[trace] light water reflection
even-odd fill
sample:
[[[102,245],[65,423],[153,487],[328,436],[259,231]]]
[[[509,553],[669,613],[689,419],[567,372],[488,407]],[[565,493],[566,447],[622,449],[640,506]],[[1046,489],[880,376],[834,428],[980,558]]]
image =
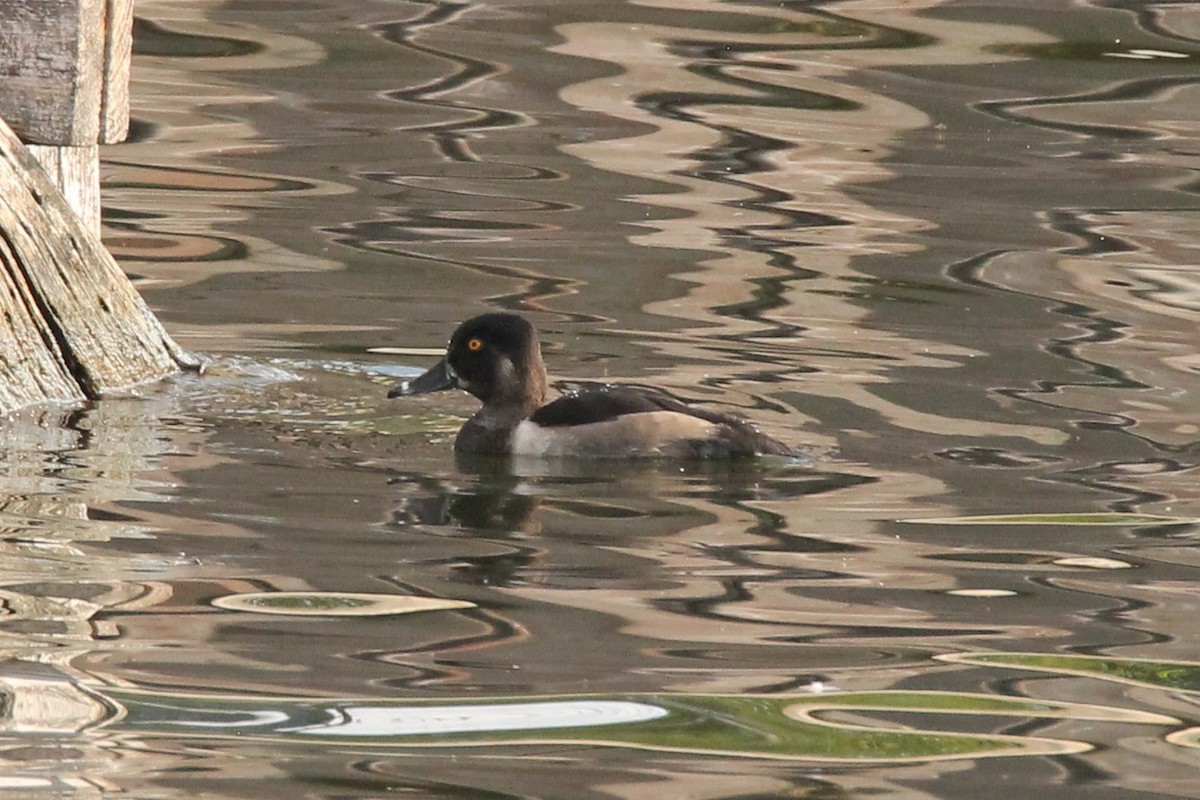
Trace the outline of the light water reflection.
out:
[[[105,735],[166,737],[178,735],[223,739],[260,739],[297,744],[353,743],[361,747],[450,748],[502,748],[520,745],[584,745],[772,759],[829,762],[905,762],[986,757],[1080,753],[1090,749],[1085,743],[1028,736],[980,735],[857,724],[838,718],[837,712],[964,715],[1040,718],[1163,726],[1177,725],[1180,721],[1168,716],[1079,704],[1016,700],[965,693],[893,692],[831,693],[820,696],[764,695],[715,696],[694,694],[504,698],[428,703],[349,699],[335,702],[203,695],[176,695],[106,688],[96,693],[120,712],[105,724]]]
[[[903,793],[912,797],[1072,796],[1081,790],[1184,796],[1194,793],[1194,693],[1185,680],[1196,661],[1189,590],[1195,580],[1194,264],[1195,10],[1173,2],[1068,4],[599,2],[589,4],[149,1],[138,4],[134,142],[105,151],[108,242],[184,346],[218,356],[212,370],[132,397],[10,421],[2,467],[2,796],[355,796],[724,797]],[[738,411],[811,455],[807,462],[721,466],[455,462],[450,441],[474,402],[461,396],[386,402],[385,387],[442,345],[447,327],[486,306],[519,309],[538,322],[556,379],[654,382],[690,401]],[[482,706],[551,697],[694,707],[676,730],[613,726],[566,746],[557,738],[415,750],[401,742],[308,746],[243,729],[230,737],[170,723],[217,702],[264,710]],[[270,615],[220,608],[217,598],[318,592],[458,601],[458,610],[389,616]],[[871,766],[878,742],[918,741],[885,771]],[[1023,756],[976,760],[999,741]],[[792,761],[759,758],[774,746]]]

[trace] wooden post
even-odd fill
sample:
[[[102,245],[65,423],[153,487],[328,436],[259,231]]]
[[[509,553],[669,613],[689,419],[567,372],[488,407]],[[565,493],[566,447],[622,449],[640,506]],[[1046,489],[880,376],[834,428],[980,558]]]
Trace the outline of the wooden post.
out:
[[[86,229],[10,128],[0,122],[0,318],[0,412],[44,401],[91,398],[187,368],[199,368],[199,362],[174,343],[99,240]]]
[[[128,131],[128,78],[133,0],[0,0],[0,141],[0,414],[32,404],[93,398],[187,368],[199,368],[200,362],[174,343],[100,241],[98,145],[122,140]]]
[[[128,135],[130,117],[129,108],[129,91],[132,42],[133,9],[132,0],[106,0],[104,51],[104,62],[101,86],[100,125],[98,142],[102,144],[113,144],[123,141]]]
[[[29,144],[27,148],[50,179],[58,188],[86,228],[98,236],[101,230],[101,210],[98,145],[73,147]]]
[[[128,92],[132,34],[132,0],[0,0],[0,112],[0,116],[17,132],[84,221],[97,234],[100,229],[99,173],[97,144],[117,143],[126,137],[129,123]]]

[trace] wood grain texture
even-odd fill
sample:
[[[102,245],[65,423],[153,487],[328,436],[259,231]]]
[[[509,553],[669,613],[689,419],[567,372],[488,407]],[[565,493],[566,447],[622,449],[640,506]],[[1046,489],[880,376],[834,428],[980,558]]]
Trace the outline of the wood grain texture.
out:
[[[6,0],[0,4],[0,74],[4,75],[3,90],[0,94],[0,114],[25,140],[38,143],[73,146],[96,144],[99,139],[101,111],[101,89],[103,76],[106,0]]]
[[[106,0],[106,10],[103,71],[101,89],[101,111],[99,137],[99,144],[111,144],[123,141],[128,135],[130,116],[130,98],[129,87],[132,46],[133,0]]]
[[[98,149],[96,145],[77,147],[64,147],[44,145],[28,145],[28,149],[37,160],[46,174],[55,184],[86,228],[95,235],[99,235],[101,228],[101,204]]]
[[[94,233],[85,228],[67,202],[7,124],[0,123],[0,312],[8,318],[0,380],[0,412],[33,403],[96,397],[198,365],[198,361],[175,344]]]
[[[0,204],[0,311],[4,318],[0,331],[0,410],[5,412],[48,401],[75,401],[86,399],[83,390],[66,366],[66,359],[38,304],[37,298],[21,265],[21,256],[7,232],[20,221],[13,218],[8,204]]]

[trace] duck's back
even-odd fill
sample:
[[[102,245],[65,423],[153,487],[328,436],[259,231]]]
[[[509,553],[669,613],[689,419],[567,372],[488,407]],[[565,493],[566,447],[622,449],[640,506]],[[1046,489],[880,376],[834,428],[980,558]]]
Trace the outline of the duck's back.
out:
[[[619,458],[636,457],[707,458],[745,457],[764,454],[793,455],[794,451],[782,443],[762,434],[744,421],[730,415],[692,408],[664,394],[631,387],[603,387],[566,395],[540,408],[515,428],[511,440],[511,451],[517,455],[548,457]]]

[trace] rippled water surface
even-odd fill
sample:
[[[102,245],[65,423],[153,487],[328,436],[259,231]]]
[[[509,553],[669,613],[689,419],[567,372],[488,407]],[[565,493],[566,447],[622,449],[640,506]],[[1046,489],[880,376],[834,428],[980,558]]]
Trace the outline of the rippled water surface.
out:
[[[105,241],[182,344],[213,358],[211,370],[87,408],[28,412],[9,421],[2,467],[0,797],[556,798],[983,797],[1198,797],[1200,649],[1196,627],[1200,370],[1196,171],[1200,161],[1200,7],[1166,0],[827,2],[403,2],[139,0],[131,142],[105,149]],[[430,364],[457,322],[484,309],[517,309],[538,323],[553,379],[656,383],[690,403],[739,413],[806,452],[804,461],[742,465],[455,463],[452,436],[476,404],[464,394],[386,401],[387,387]]]

